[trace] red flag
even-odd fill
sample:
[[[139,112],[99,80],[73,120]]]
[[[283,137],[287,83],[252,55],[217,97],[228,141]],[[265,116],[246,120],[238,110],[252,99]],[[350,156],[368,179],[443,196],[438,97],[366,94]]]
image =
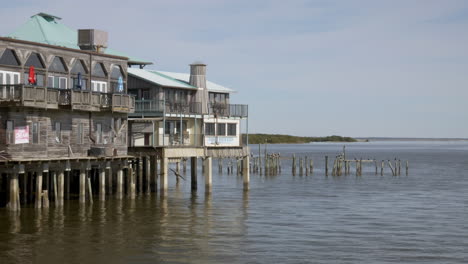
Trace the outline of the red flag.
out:
[[[29,69],[29,76],[28,78],[29,84],[36,84],[36,80],[34,66],[30,66]]]

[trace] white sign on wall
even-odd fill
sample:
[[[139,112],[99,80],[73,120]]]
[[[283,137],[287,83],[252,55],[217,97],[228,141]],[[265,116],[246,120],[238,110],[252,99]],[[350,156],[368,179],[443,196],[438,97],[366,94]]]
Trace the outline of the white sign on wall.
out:
[[[14,131],[15,133],[15,144],[18,144],[29,143],[29,126],[23,126],[19,127],[16,127]]]

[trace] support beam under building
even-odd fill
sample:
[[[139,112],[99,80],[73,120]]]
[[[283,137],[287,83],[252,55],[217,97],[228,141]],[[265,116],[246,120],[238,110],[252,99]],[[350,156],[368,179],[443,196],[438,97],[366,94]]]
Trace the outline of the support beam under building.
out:
[[[243,184],[244,190],[248,190],[249,188],[250,175],[249,168],[249,156],[245,156],[242,161],[243,162],[242,166]]]
[[[197,189],[197,157],[191,157],[191,189],[192,191],[196,191]]]
[[[205,192],[211,192],[212,182],[212,157],[206,157],[203,162],[204,162],[205,172],[204,170],[205,184]]]

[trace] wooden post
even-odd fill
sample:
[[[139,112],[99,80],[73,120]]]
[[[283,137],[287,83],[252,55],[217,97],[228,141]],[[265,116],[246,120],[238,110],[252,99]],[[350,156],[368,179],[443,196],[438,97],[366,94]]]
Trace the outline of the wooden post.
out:
[[[325,156],[325,175],[328,176],[328,156]]]
[[[103,167],[101,167],[99,171],[99,200],[101,201],[105,201],[106,188],[105,184],[106,174],[106,169]]]
[[[313,175],[313,171],[314,167],[313,160],[310,160],[310,175]]]
[[[303,169],[304,161],[302,157],[298,159],[300,160],[299,161],[300,165],[299,163],[300,169],[300,176],[303,176],[303,171],[304,167]]]
[[[396,176],[394,169],[390,160],[388,160],[389,167],[391,168],[392,174],[394,176]]]
[[[71,171],[66,171],[66,199],[69,200],[70,200],[70,188],[72,176],[72,171],[70,170]]]
[[[144,169],[144,165],[143,161],[144,157],[143,156],[139,156],[141,157],[138,160],[138,176],[137,174],[138,180],[138,193],[143,193],[144,188],[143,187],[143,181]],[[135,190],[136,188],[136,180],[135,182]],[[136,175],[136,170],[135,173]]]
[[[9,201],[7,207],[10,211],[19,211],[20,209],[19,192],[18,173],[14,172],[16,173],[13,173],[9,174]]]
[[[222,158],[218,158],[218,173],[221,174],[222,174]]]
[[[23,186],[21,190],[22,194],[23,205],[27,203],[28,187],[27,189],[28,177],[28,173],[26,173],[25,171],[22,173],[23,177]]]
[[[48,190],[44,190],[42,194],[42,207],[45,208],[49,208],[49,199]]]
[[[123,197],[123,168],[121,167],[119,167],[117,171],[117,177],[116,182],[117,180],[116,193],[116,198],[118,199],[122,199]]]
[[[192,191],[196,191],[197,189],[197,157],[191,157],[191,189]],[[231,169],[232,171],[232,168]]]
[[[42,190],[43,172],[41,171],[37,171],[36,174],[36,193],[35,204],[35,208],[38,209],[42,208]]]
[[[136,195],[136,173],[133,167],[133,166],[130,165],[127,170],[128,174],[127,177],[129,177],[129,194],[131,200],[135,199]],[[140,169],[142,167],[141,165]]]
[[[150,158],[149,156],[145,156],[145,190],[146,194],[150,194],[151,192],[151,186],[150,188],[151,182],[151,163]]]
[[[92,188],[91,182],[91,178],[88,174],[87,180],[87,184],[88,188],[87,188],[88,190],[89,200],[92,205],[93,201],[93,197]]]
[[[151,168],[150,166],[151,173],[150,171],[151,183],[151,187],[152,191],[157,192],[157,187],[158,169],[156,156],[151,156],[150,158]]]
[[[167,183],[168,177],[168,159],[167,157],[163,157],[161,158],[160,171],[160,195],[163,196],[167,195],[168,181]]]
[[[406,176],[408,176],[409,166],[409,161],[406,161]]]
[[[52,181],[54,192],[54,200],[56,207],[57,205],[57,199],[58,201],[57,197],[58,195],[57,184],[57,176],[56,171],[53,171],[52,174]]]
[[[212,182],[212,157],[205,157],[204,161],[205,165],[205,170],[204,174],[205,178],[205,192],[211,192]]]
[[[65,174],[63,169],[62,168],[59,172],[58,177],[57,195],[56,200],[56,206],[60,207],[64,205],[64,174]]]
[[[250,176],[248,168],[249,160],[250,157],[249,156],[245,156],[242,161],[244,165],[243,168],[243,174],[242,172],[243,178],[243,183],[244,191],[246,191],[250,188],[249,187]]]
[[[84,204],[85,203],[86,193],[86,172],[87,172],[85,168],[81,168],[80,172],[79,181],[79,202],[80,204]]]
[[[401,173],[401,161],[399,158],[398,163],[398,174],[400,177]]]
[[[296,156],[297,155],[293,154],[292,159],[292,173],[294,177],[296,173]]]

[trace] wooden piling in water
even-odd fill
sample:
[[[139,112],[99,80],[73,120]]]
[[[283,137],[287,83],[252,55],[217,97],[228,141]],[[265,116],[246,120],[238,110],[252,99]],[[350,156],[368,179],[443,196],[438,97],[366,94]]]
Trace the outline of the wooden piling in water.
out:
[[[395,176],[396,176],[395,171],[390,160],[388,160],[388,163],[390,168],[392,172],[392,175]]]
[[[325,156],[325,175],[328,176],[328,156]]]
[[[409,163],[407,160],[406,162],[406,176],[408,176],[409,167]]]

